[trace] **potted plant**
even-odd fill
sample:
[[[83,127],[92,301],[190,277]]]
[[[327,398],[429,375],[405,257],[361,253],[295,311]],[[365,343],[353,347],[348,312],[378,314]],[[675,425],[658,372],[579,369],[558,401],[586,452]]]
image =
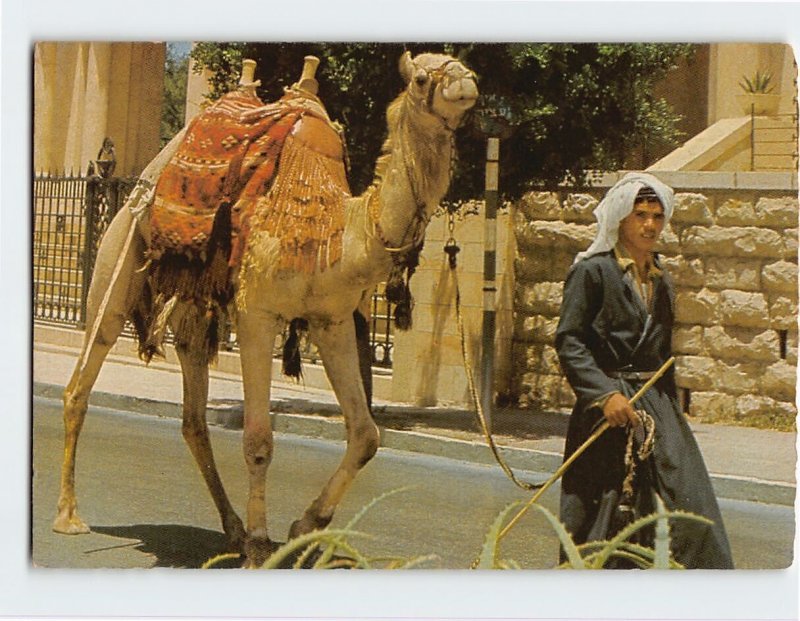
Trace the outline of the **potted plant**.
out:
[[[764,71],[756,71],[756,73],[750,77],[744,76],[739,84],[744,93],[737,96],[746,114],[763,115],[776,115],[780,100],[780,94],[773,93],[774,86],[771,73]]]

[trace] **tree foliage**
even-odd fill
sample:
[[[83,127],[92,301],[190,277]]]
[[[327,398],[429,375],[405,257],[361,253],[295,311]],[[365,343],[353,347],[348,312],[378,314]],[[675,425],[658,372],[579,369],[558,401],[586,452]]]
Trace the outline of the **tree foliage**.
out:
[[[350,167],[349,176],[354,194],[363,190],[372,179],[374,163],[385,135],[385,107],[403,88],[396,64],[404,50],[446,52],[466,62],[478,74],[481,99],[458,135],[459,159],[448,199],[454,200],[480,197],[483,192],[486,132],[502,131],[500,189],[510,199],[533,187],[552,187],[566,179],[580,183],[588,170],[615,170],[632,163],[633,155],[646,158],[651,146],[674,146],[680,136],[676,124],[679,118],[666,101],[653,96],[653,85],[693,49],[691,45],[668,44],[454,43],[439,44],[361,43],[200,43],[191,51],[199,71],[205,66],[213,71],[211,98],[216,98],[236,85],[242,59],[249,56],[258,62],[256,78],[262,81],[259,94],[266,102],[280,97],[284,88],[298,80],[305,55],[312,54],[322,59],[317,74],[321,97],[331,117],[345,124]]]
[[[173,46],[167,45],[165,65],[165,82],[161,121],[160,138],[162,148],[183,127],[185,114],[187,81],[189,60],[188,56],[178,54]]]

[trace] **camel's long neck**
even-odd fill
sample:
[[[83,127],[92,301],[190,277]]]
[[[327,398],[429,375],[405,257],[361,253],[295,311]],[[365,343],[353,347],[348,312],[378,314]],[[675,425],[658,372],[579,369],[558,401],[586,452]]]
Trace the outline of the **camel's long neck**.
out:
[[[378,222],[384,242],[391,247],[401,247],[420,240],[429,219],[448,189],[451,155],[451,134],[438,119],[417,109],[406,95],[402,95],[390,107],[387,115],[389,122],[389,136],[384,147],[385,153],[376,170],[376,192],[379,199],[379,215]]]

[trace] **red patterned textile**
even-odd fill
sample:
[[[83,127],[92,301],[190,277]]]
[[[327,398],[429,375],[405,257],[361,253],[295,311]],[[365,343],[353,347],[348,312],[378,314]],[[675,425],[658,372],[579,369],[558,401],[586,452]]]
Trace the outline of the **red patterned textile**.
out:
[[[196,117],[189,127],[185,139],[159,178],[151,215],[152,241],[150,256],[157,260],[166,252],[204,260],[218,207],[224,203],[232,204],[241,201],[245,204],[255,202],[245,200],[263,195],[269,188],[285,137],[305,111],[284,100],[265,106],[257,96],[238,91],[227,95]],[[240,257],[246,234],[247,210],[232,210],[233,256]]]

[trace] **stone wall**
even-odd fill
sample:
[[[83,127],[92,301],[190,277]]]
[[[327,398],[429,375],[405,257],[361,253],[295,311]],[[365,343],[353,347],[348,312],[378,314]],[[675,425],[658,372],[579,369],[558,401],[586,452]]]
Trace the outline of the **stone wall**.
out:
[[[676,355],[676,375],[682,404],[690,417],[790,429],[796,416],[795,394],[798,339],[797,319],[798,283],[798,206],[796,176],[744,174],[731,175],[729,182],[722,183],[721,173],[664,173],[658,175],[677,189],[675,215],[662,236],[660,250],[676,285],[676,327],[672,344]],[[516,241],[513,358],[512,394],[523,405],[570,407],[575,399],[562,374],[553,345],[564,279],[575,254],[589,246],[596,230],[593,209],[615,179],[614,175],[591,191],[532,192],[517,204],[513,216]]]

